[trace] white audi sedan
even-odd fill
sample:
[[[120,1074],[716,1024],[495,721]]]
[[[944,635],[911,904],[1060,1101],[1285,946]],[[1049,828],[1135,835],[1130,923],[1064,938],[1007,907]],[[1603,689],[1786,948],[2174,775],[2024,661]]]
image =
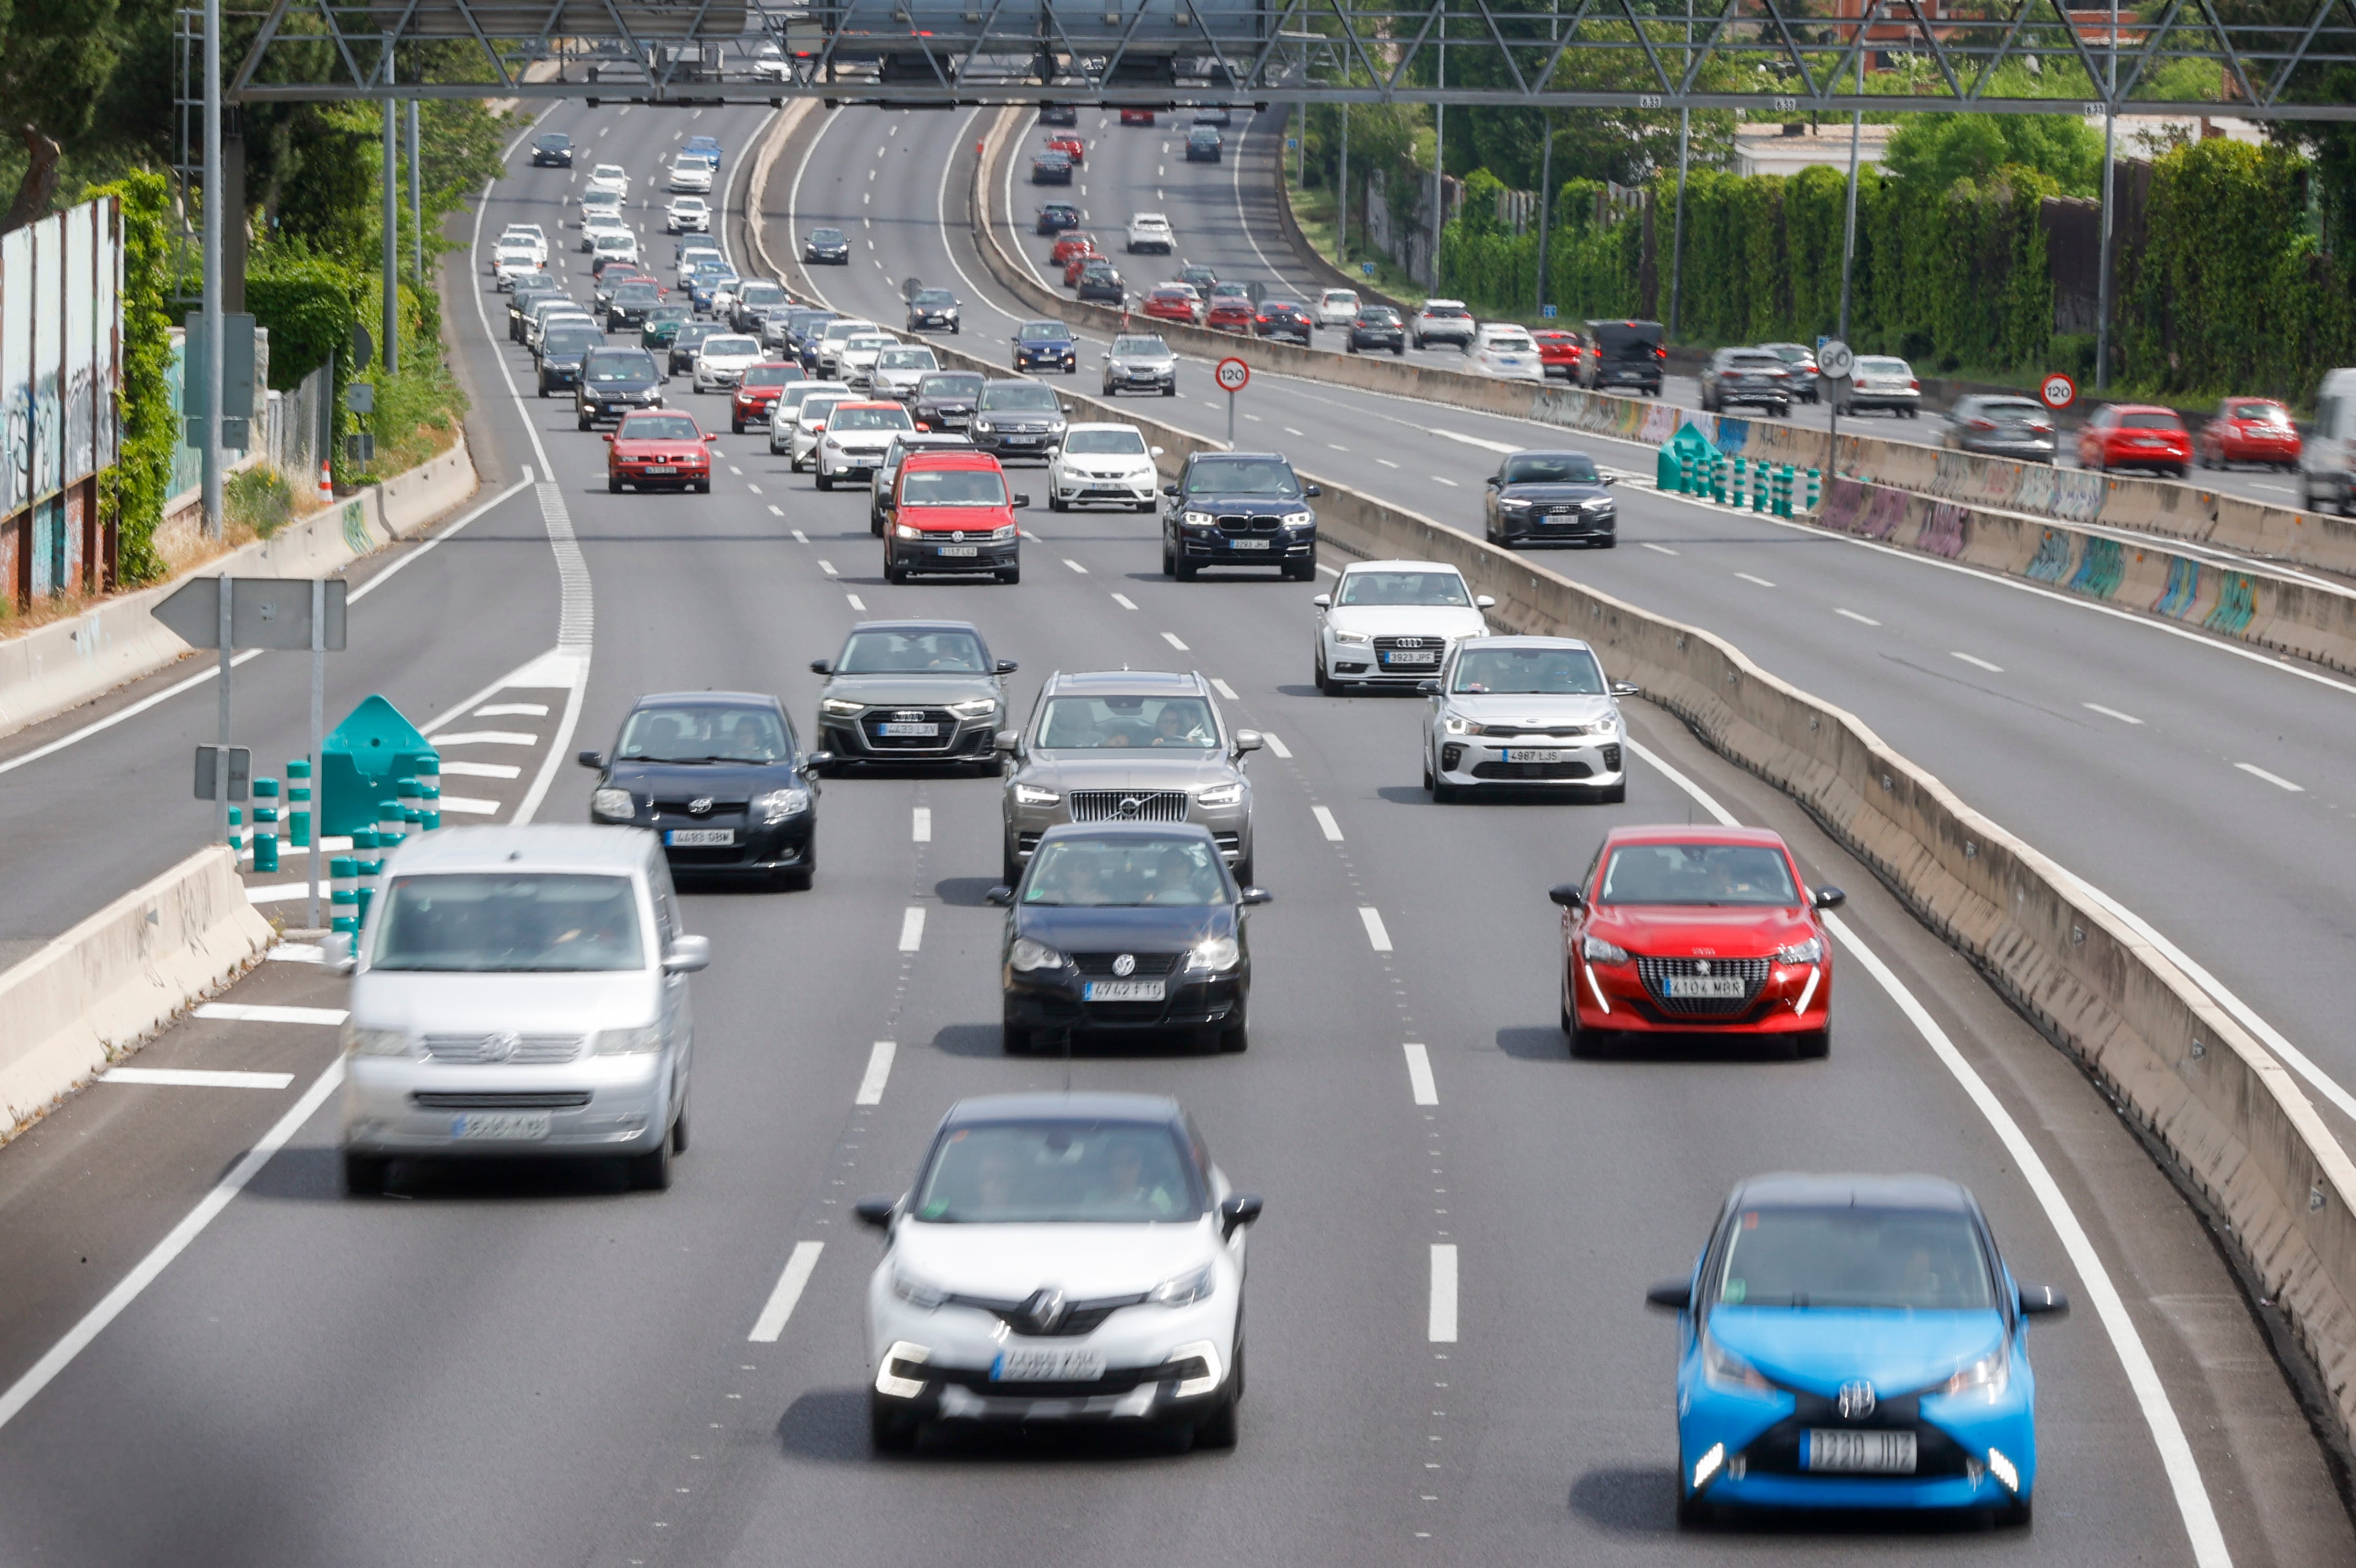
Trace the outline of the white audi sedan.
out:
[[[926,1424],[1086,1423],[1175,1429],[1207,1449],[1233,1447],[1244,1380],[1243,1302],[1248,1228],[1262,1212],[1258,1196],[1233,1191],[1182,1107],[1171,1100],[1131,1094],[1002,1094],[959,1101],[939,1124],[913,1188],[902,1197],[864,1197],[854,1208],[860,1220],[884,1232],[886,1251],[869,1282],[866,1316],[872,1444],[879,1451],[907,1451]]]
[[[1485,636],[1489,630],[1483,612],[1495,604],[1493,596],[1472,595],[1456,566],[1436,562],[1383,561],[1355,563],[1345,569],[1330,594],[1316,594],[1314,681],[1319,692],[1335,696],[1350,684],[1417,686],[1437,675],[1451,645],[1462,638]]]
[[[1616,698],[1636,693],[1634,685],[1609,683],[1590,644],[1569,638],[1534,636],[1466,639],[1454,646],[1437,680],[1426,683],[1430,705],[1424,739],[1424,784],[1437,804],[1470,794],[1534,788],[1576,789],[1591,799],[1612,803],[1625,800],[1624,725]]]
[[[713,174],[712,165],[700,157],[680,159],[672,166],[668,174],[668,188],[674,192],[711,193],[713,184]]]
[[[1465,350],[1476,372],[1498,379],[1543,381],[1546,376],[1540,351],[1526,328],[1516,324],[1483,323]]]
[[[1048,503],[1051,510],[1062,512],[1078,506],[1109,503],[1149,512],[1159,510],[1160,479],[1155,461],[1163,448],[1148,446],[1136,426],[1121,424],[1077,424],[1067,426],[1065,442],[1048,462]]]
[[[704,339],[698,351],[693,369],[693,389],[699,392],[723,391],[737,386],[745,369],[763,361],[766,356],[757,338],[741,334],[715,334]]]

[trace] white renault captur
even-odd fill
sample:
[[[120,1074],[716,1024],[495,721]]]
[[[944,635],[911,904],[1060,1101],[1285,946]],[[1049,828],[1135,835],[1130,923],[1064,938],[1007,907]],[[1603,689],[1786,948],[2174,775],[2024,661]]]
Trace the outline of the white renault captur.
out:
[[[1461,638],[1484,636],[1489,630],[1483,612],[1495,604],[1493,596],[1472,595],[1456,566],[1439,562],[1380,561],[1356,563],[1346,568],[1330,594],[1318,594],[1312,601],[1317,607],[1313,676],[1319,692],[1333,696],[1351,684],[1415,685],[1437,674],[1450,648]]]
[[[619,199],[626,198],[630,182],[626,170],[620,164],[599,164],[594,166],[584,188],[584,196],[608,196]]]
[[[1108,503],[1130,506],[1141,512],[1159,510],[1160,479],[1155,461],[1163,448],[1148,446],[1137,426],[1122,424],[1077,424],[1067,426],[1064,445],[1050,456],[1048,467],[1049,509],[1060,512],[1079,505]]]
[[[1541,381],[1545,379],[1543,363],[1537,346],[1526,328],[1512,323],[1493,323],[1480,325],[1476,337],[1465,349],[1476,372],[1499,379]]]
[[[1188,1431],[1200,1446],[1232,1447],[1244,1381],[1243,1305],[1247,1229],[1262,1212],[1258,1196],[1232,1191],[1183,1110],[1173,1101],[1140,1094],[992,1095],[958,1102],[940,1123],[913,1188],[902,1197],[865,1197],[854,1207],[859,1219],[884,1231],[886,1250],[869,1283],[866,1316],[872,1442],[878,1450],[907,1450],[926,1423],[1132,1422]]]
[[[1636,693],[1635,685],[1608,683],[1590,645],[1573,638],[1530,636],[1468,639],[1458,642],[1437,679],[1423,683],[1430,703],[1424,736],[1424,783],[1436,803],[1449,802],[1467,793],[1536,787],[1575,788],[1608,803],[1625,800],[1624,725],[1616,698]]]
[[[352,976],[344,1036],[343,1160],[347,1189],[358,1195],[382,1191],[392,1161],[413,1156],[623,1156],[635,1187],[668,1187],[673,1153],[685,1150],[692,1028],[687,975],[709,964],[709,939],[683,934],[664,848],[655,833],[634,828],[537,825],[442,829],[396,848],[359,936],[330,939],[328,961]]]

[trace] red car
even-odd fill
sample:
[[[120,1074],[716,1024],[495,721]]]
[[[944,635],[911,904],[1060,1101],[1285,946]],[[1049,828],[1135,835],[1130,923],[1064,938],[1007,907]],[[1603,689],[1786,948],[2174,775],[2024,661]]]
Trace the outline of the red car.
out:
[[[891,526],[885,534],[884,575],[887,583],[904,583],[912,573],[990,574],[1004,584],[1020,582],[1020,531],[1013,512],[1031,504],[1027,496],[1012,493],[1006,476],[994,455],[969,449],[918,450],[907,452],[894,478]]]
[[[2196,466],[2222,468],[2239,461],[2296,470],[2301,452],[2301,438],[2286,407],[2276,401],[2253,398],[2225,399],[2194,442],[2193,459]]]
[[[1056,239],[1051,250],[1051,263],[1058,266],[1066,265],[1075,255],[1083,254],[1094,255],[1098,253],[1092,235],[1075,230],[1066,231]]]
[[[1150,318],[1173,321],[1192,325],[1196,322],[1200,306],[1199,297],[1192,287],[1183,285],[1163,285],[1154,288],[1146,296],[1143,312]]]
[[[1207,328],[1249,334],[1255,324],[1257,312],[1248,296],[1238,294],[1215,296],[1209,304],[1203,323]]]
[[[2100,471],[2124,467],[2141,467],[2183,478],[2192,462],[2191,437],[2175,411],[2153,405],[2110,404],[2098,409],[2077,435],[2077,456],[2082,467]]]
[[[605,439],[609,445],[607,476],[609,491],[620,492],[626,484],[641,490],[668,488],[708,493],[711,488],[710,455],[706,447],[718,437],[701,433],[693,416],[678,413],[645,412],[627,414]]]
[[[1154,110],[1148,108],[1124,108],[1119,111],[1119,122],[1122,126],[1138,125],[1151,127],[1156,124]]]
[[[1076,134],[1052,135],[1045,139],[1046,149],[1066,153],[1076,168],[1084,166],[1085,143]]]
[[[769,422],[772,409],[786,386],[808,379],[799,362],[775,361],[754,365],[745,370],[732,400],[731,413],[732,433],[743,434],[749,425],[766,426]]]
[[[1598,1055],[1612,1045],[1670,1036],[1731,1035],[1769,1038],[1802,1057],[1823,1057],[1828,1052],[1831,944],[1819,912],[1839,907],[1846,896],[1835,886],[1808,890],[1784,841],[1771,830],[1723,827],[1653,826],[1615,829],[1607,835],[1585,883],[1567,883],[1551,890],[1550,899],[1562,908],[1561,1025],[1574,1056]]]
[[[1064,284],[1068,287],[1076,285],[1083,274],[1089,266],[1099,263],[1109,264],[1108,260],[1090,246],[1067,257],[1064,264]]]
[[[1540,329],[1531,332],[1539,350],[1543,374],[1548,378],[1559,376],[1567,381],[1577,381],[1581,351],[1579,338],[1571,332],[1558,329]]]

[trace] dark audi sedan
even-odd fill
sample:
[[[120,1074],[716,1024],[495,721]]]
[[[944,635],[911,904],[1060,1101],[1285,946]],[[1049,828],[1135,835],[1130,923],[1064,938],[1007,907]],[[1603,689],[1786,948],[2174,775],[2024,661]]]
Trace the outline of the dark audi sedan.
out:
[[[1207,829],[1198,824],[1066,823],[1046,830],[1018,886],[991,888],[990,900],[1008,907],[1002,962],[1004,1050],[1011,1055],[1064,1044],[1080,1031],[1183,1032],[1231,1053],[1247,1049],[1249,960],[1245,908],[1269,900],[1266,891],[1236,884]]]
[[[1004,682],[1018,669],[1014,660],[992,658],[979,630],[969,622],[866,621],[854,626],[835,660],[813,660],[810,670],[828,678],[819,702],[819,725],[831,763],[965,764],[993,776],[1000,770],[993,736],[1006,723]]]
[[[1406,328],[1397,310],[1387,306],[1363,306],[1349,327],[1345,343],[1346,351],[1350,353],[1387,350],[1402,357],[1406,347]]]
[[[817,789],[811,771],[826,759],[823,753],[802,754],[779,700],[771,694],[696,691],[643,696],[625,719],[613,755],[583,750],[577,761],[598,773],[590,818],[596,823],[638,826],[659,833],[674,873],[765,877],[796,888],[809,888],[813,872]]]
[[[1609,550],[1616,544],[1616,500],[1608,491],[1612,480],[1600,473],[1589,455],[1571,451],[1523,451],[1507,456],[1487,483],[1483,537],[1492,544],[1573,543]]]

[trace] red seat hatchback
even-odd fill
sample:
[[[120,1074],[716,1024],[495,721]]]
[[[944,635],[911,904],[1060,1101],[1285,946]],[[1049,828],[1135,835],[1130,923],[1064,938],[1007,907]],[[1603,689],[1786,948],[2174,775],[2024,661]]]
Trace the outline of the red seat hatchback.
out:
[[[2187,475],[2192,461],[2191,437],[2179,416],[2171,409],[2152,405],[2110,404],[2098,409],[2078,434],[2077,455],[2082,467],[2101,471],[2125,467],[2142,467],[2180,478]]]
[[[643,490],[660,487],[709,492],[711,486],[709,445],[718,436],[702,433],[691,415],[657,411],[627,414],[605,439],[608,444],[608,490],[619,493],[626,485]]]
[[[904,583],[912,573],[991,574],[1005,584],[1020,581],[1020,530],[1013,513],[1030,504],[1029,496],[1013,494],[996,456],[970,449],[914,450],[904,458],[894,481],[891,527],[886,531],[884,570],[887,583]]]
[[[2194,460],[2197,466],[2222,468],[2237,462],[2248,462],[2296,472],[2302,446],[2301,436],[2286,405],[2270,399],[2238,397],[2225,399],[2194,442]]]
[[[1726,827],[1652,826],[1617,829],[1608,834],[1584,880],[1555,887],[1549,897],[1562,908],[1561,1023],[1573,1056],[1596,1056],[1613,1044],[1662,1036],[1733,1035],[1770,1038],[1801,1057],[1823,1057],[1830,1047],[1831,945],[1819,913],[1845,902],[1839,888],[1807,889],[1783,840],[1772,831]]]

